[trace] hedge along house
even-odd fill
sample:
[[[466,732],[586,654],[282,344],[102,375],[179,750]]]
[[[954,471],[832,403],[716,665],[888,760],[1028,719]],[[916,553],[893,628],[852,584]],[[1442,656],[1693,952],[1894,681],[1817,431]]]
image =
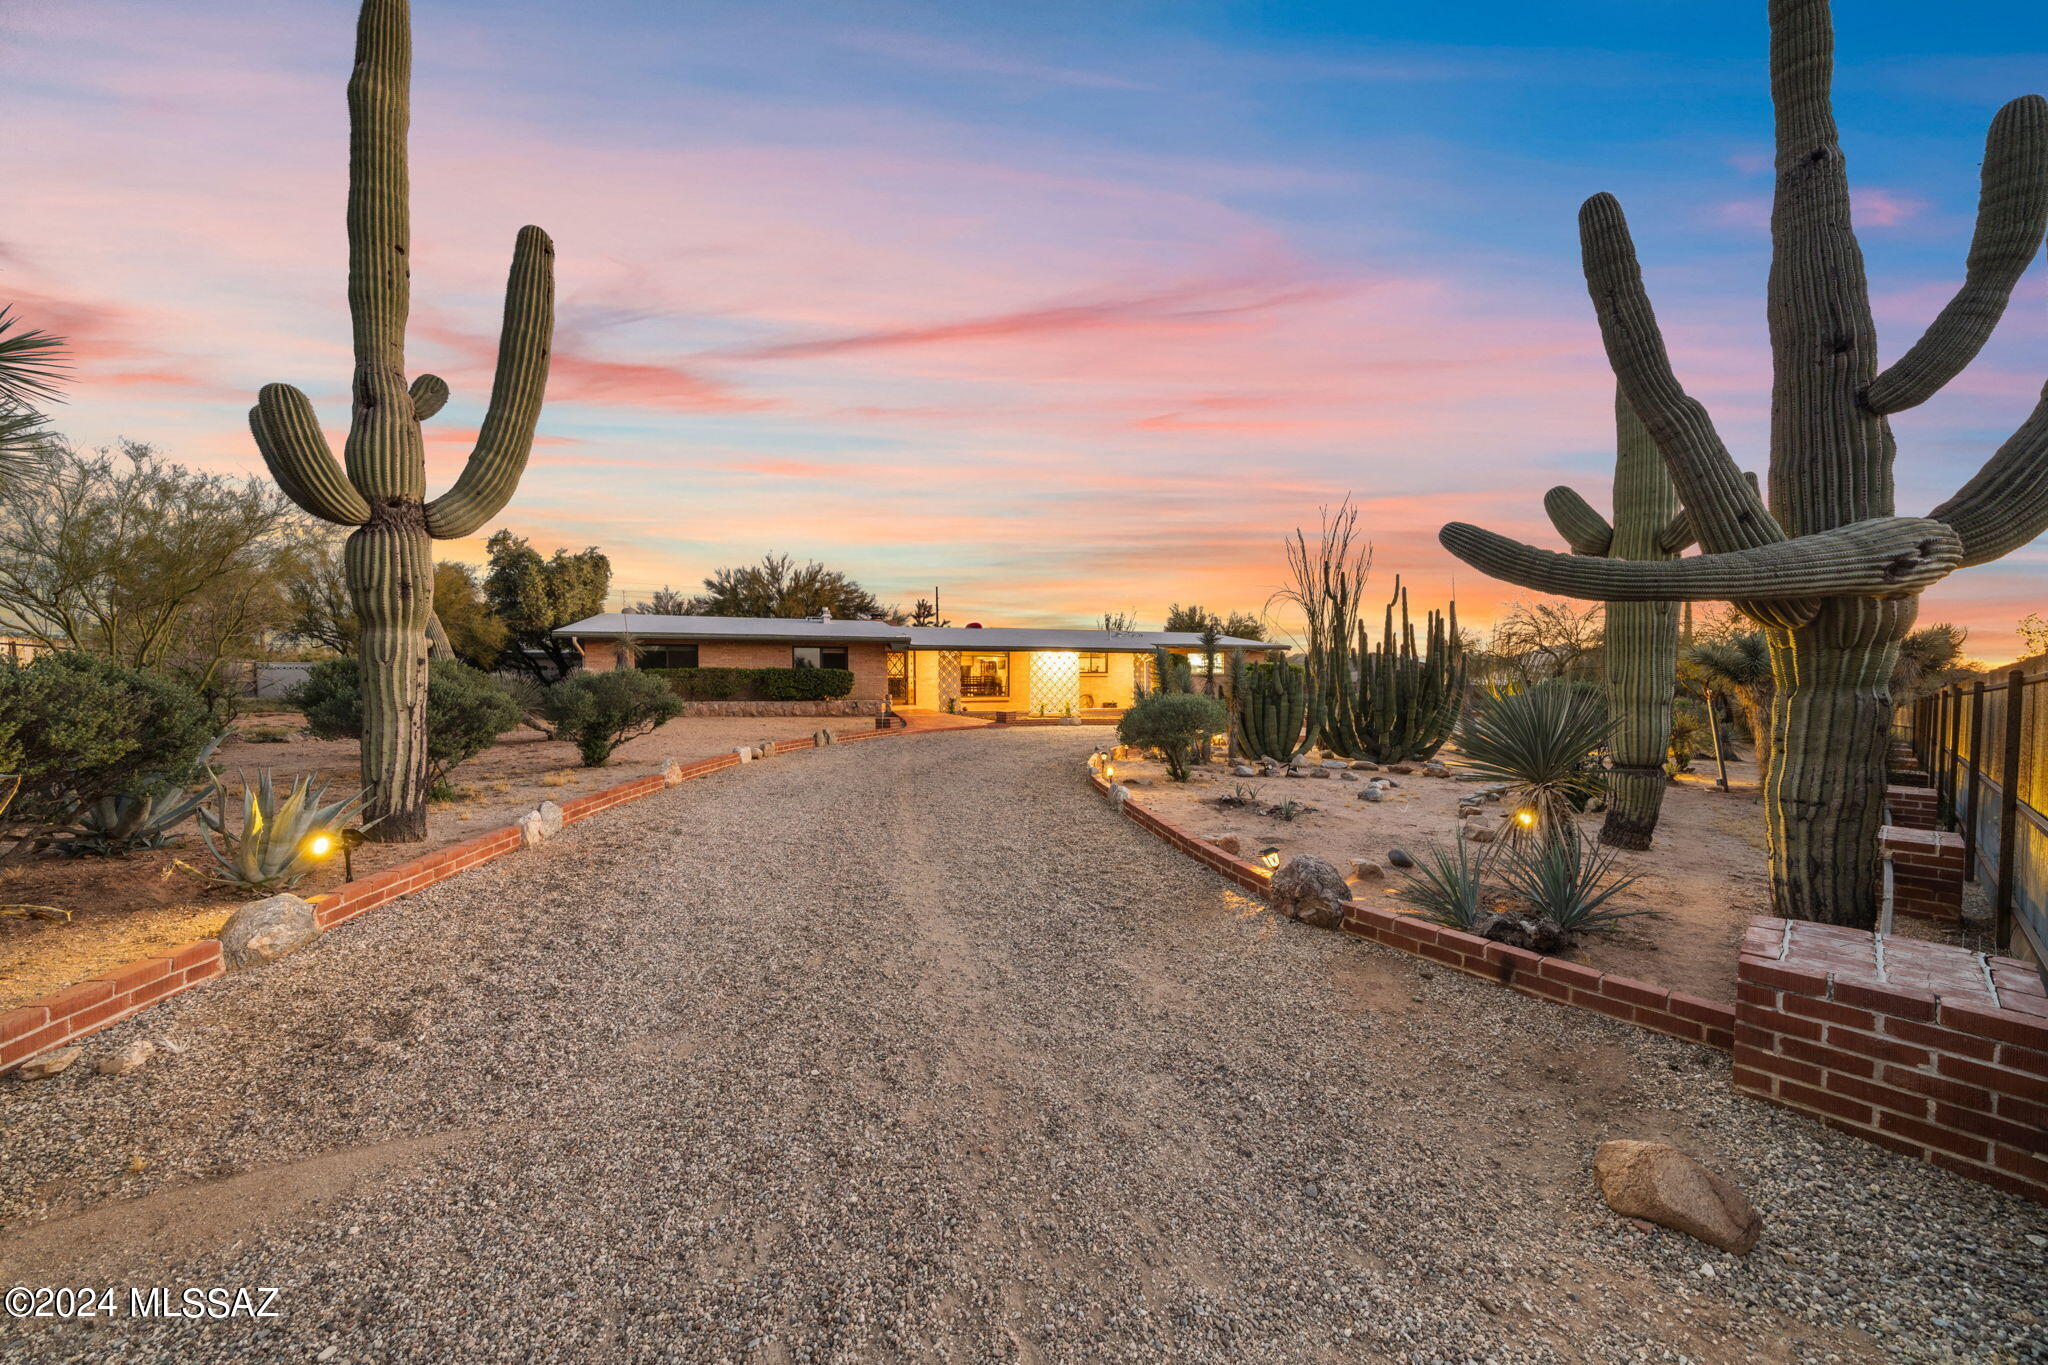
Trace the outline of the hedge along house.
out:
[[[875,621],[668,616],[608,613],[561,628],[555,633],[572,638],[592,672],[627,667],[667,672],[699,714],[878,714],[890,708],[1027,715],[1115,714],[1131,704],[1138,690],[1153,684],[1153,653],[1159,646],[1188,657],[1198,678],[1208,671],[1199,634],[1158,632],[1111,633],[1100,629],[906,627]],[[788,690],[772,670],[843,669],[852,676],[850,690],[830,700],[784,700],[773,695]],[[1223,636],[1219,650],[1243,649],[1256,660],[1274,647],[1260,641]],[[751,670],[741,679],[689,670]],[[714,696],[730,683],[745,695]],[[1226,657],[1215,662],[1219,680],[1228,667]]]

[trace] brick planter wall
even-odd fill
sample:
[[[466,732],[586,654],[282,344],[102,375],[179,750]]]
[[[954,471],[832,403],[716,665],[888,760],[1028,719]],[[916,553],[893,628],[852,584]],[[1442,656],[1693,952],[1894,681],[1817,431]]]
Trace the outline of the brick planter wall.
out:
[[[1881,830],[1881,843],[1893,866],[1895,913],[1960,922],[1965,871],[1963,839],[1957,833],[1890,825]]]
[[[1762,918],[1752,922],[1740,959],[1733,1081],[1737,1089],[1809,1113],[1832,1126],[2034,1200],[2048,1204],[2048,995],[2028,964],[1942,945],[1811,923]]]
[[[1887,785],[1885,796],[1890,815],[1889,824],[1894,827],[1921,830],[1935,830],[1937,822],[1937,801],[1933,788],[1924,786]]]
[[[152,1003],[223,974],[219,941],[205,940],[177,948],[168,955],[125,965],[0,1015],[0,1073],[29,1058],[106,1028]],[[332,891],[307,896],[322,932],[378,907],[519,850],[524,844],[516,825],[503,827],[352,881]],[[735,752],[687,763],[559,802],[566,825],[619,805],[650,796],[680,782],[741,764]],[[856,732],[835,736],[838,744],[921,731],[894,729]],[[768,747],[777,755],[815,747],[813,738],[779,740]]]

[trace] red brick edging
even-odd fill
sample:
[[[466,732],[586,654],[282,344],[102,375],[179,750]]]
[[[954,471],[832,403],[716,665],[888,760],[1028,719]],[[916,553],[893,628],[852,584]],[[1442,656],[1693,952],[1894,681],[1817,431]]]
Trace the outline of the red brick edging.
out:
[[[1735,1007],[1678,991],[1497,943],[1422,919],[1352,900],[1345,903],[1343,931],[1507,987],[1521,994],[1599,1013],[1628,1023],[1724,1051],[1734,1049]],[[1126,817],[1263,899],[1268,892],[1267,878],[1258,867],[1188,833],[1127,798],[1121,808]],[[1106,795],[1110,783],[1091,770],[1090,781]]]
[[[0,1074],[33,1057],[98,1032],[163,999],[224,974],[219,941],[207,939],[178,946],[161,955],[124,965],[0,1014]],[[316,922],[323,931],[392,901],[519,850],[523,841],[516,825],[496,829],[306,898],[314,905]],[[668,775],[652,774],[559,802],[565,825],[586,819],[612,807],[651,796],[670,785],[740,765],[736,752],[676,766]],[[835,744],[913,733],[946,733],[898,728],[836,735]],[[814,738],[779,740],[768,747],[776,755],[814,747]]]

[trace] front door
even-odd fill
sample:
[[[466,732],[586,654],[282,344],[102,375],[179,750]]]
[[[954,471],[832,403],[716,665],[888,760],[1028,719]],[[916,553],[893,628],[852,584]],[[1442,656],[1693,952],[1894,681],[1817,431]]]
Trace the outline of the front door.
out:
[[[891,651],[888,656],[888,695],[892,704],[915,705],[915,672],[912,655],[906,651]]]

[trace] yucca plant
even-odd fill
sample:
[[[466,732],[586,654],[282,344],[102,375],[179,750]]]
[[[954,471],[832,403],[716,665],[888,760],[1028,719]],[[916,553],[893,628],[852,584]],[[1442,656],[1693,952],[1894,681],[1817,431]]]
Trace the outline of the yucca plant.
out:
[[[1460,838],[1448,848],[1433,841],[1424,847],[1413,868],[1404,873],[1404,898],[1417,908],[1418,916],[1431,922],[1472,933],[1490,916],[1482,904],[1488,888],[1489,858],[1485,848]]]
[[[214,777],[208,765],[223,736],[217,736],[203,747],[185,774],[157,774],[137,791],[106,796],[79,809],[57,850],[68,856],[124,856],[132,851],[160,849],[169,845],[171,832],[200,811],[213,789]],[[206,784],[193,787],[191,774],[204,774]]]
[[[1541,836],[1509,845],[1500,857],[1499,874],[1504,888],[1526,901],[1529,915],[1547,921],[1568,937],[1615,930],[1620,920],[1651,913],[1643,910],[1623,910],[1610,907],[1612,898],[1638,880],[1640,874],[1619,869],[1617,852],[1586,837],[1569,818],[1552,823]]]
[[[301,774],[280,801],[269,769],[262,769],[254,785],[244,782],[242,817],[238,829],[229,829],[226,789],[216,781],[217,809],[200,808],[201,836],[217,867],[203,874],[238,889],[253,891],[289,888],[304,878],[327,850],[316,847],[316,835],[334,833],[360,811],[369,794],[365,789],[339,801],[325,804],[326,786],[315,789],[311,775]]]
[[[1606,788],[1596,754],[1614,729],[1599,690],[1552,679],[1525,689],[1492,691],[1468,712],[1459,730],[1458,760],[1466,771],[1503,781],[1521,809],[1511,827],[1515,834],[1568,821],[1572,813]]]

